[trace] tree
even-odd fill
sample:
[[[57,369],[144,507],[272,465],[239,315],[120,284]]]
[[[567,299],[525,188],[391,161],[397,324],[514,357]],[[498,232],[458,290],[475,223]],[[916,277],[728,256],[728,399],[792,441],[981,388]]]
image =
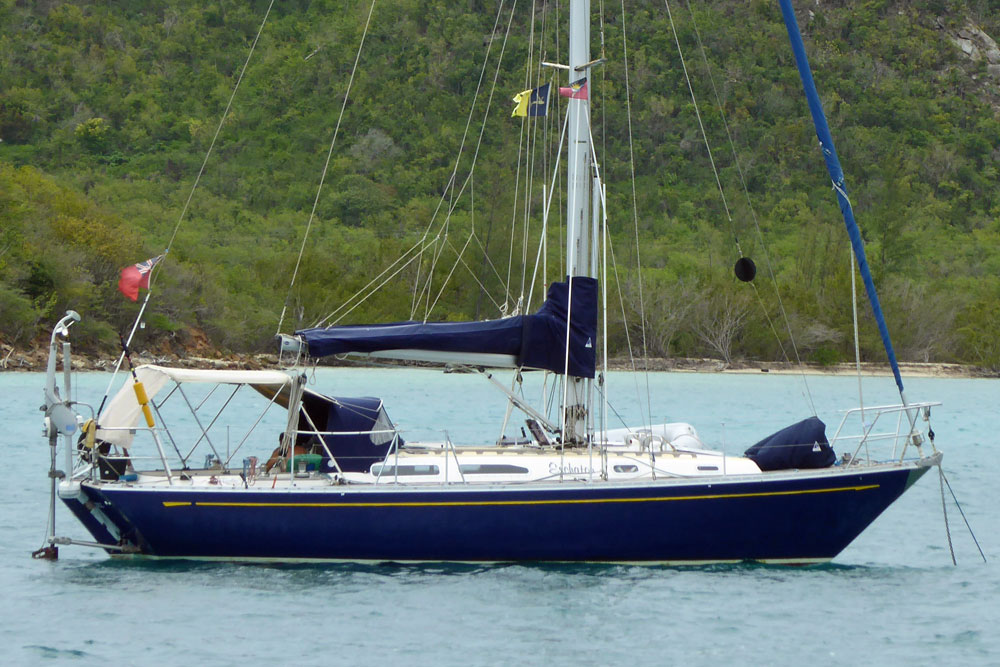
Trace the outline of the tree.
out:
[[[727,366],[732,363],[733,344],[740,334],[750,310],[749,302],[744,293],[737,293],[730,290],[717,288],[703,291],[696,299],[692,314],[691,322],[692,328],[697,338],[719,355]]]
[[[624,296],[627,303],[628,325],[633,348],[637,348],[645,341],[645,351],[648,356],[670,358],[672,342],[680,331],[690,326],[690,317],[700,295],[695,285],[688,281],[648,277],[643,287],[643,297],[640,304],[638,281],[634,278],[627,280],[623,286]]]

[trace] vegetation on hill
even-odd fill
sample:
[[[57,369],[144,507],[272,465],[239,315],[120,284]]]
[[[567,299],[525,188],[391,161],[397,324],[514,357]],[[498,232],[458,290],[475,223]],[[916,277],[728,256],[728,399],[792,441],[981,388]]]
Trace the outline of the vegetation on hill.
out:
[[[369,0],[276,2],[188,207],[182,212],[267,7],[267,2],[0,2],[0,341],[19,346],[39,341],[63,309],[74,308],[85,315],[76,343],[111,350],[139,310],[116,291],[119,268],[161,253],[178,231],[159,273],[139,345],[178,349],[205,335],[218,350],[267,350],[284,308],[283,331],[311,325],[346,302],[425,237],[426,252],[344,316],[343,322],[489,317],[512,312],[522,291],[521,258],[530,277],[542,221],[542,184],[550,179],[560,118],[510,119],[511,95],[554,75],[537,63],[564,59],[565,36],[553,32],[565,3],[539,3],[534,12],[486,1],[399,0],[376,5],[354,80],[350,77],[370,6]],[[848,244],[820,157],[775,0],[670,4],[686,61],[680,60],[664,4],[651,1],[606,4],[601,20],[607,62],[591,78],[594,136],[608,193],[609,223],[618,269],[610,288],[625,304],[613,307],[608,341],[620,353],[629,343],[641,353],[775,359],[793,355],[788,328],[803,359],[829,363],[854,356]],[[825,0],[800,7],[799,18],[900,358],[1000,365],[1000,66],[978,34],[1000,36],[1000,17],[985,0]],[[545,281],[561,277],[562,190],[552,204]],[[738,246],[758,263],[758,279],[749,287],[732,277]],[[723,204],[684,76],[687,67],[726,198]],[[862,356],[883,359],[876,333],[862,307]],[[294,285],[288,289],[307,225],[311,232]],[[319,200],[315,193],[335,131],[337,137]],[[630,59],[627,83],[622,58],[625,35]],[[646,311],[645,336],[638,313],[640,300]],[[595,58],[603,36],[594,31]]]

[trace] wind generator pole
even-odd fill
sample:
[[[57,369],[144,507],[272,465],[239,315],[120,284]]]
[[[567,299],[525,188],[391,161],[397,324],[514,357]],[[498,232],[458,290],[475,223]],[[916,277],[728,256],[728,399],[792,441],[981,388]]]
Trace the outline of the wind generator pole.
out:
[[[571,296],[574,277],[595,277],[595,269],[591,261],[591,231],[592,223],[590,214],[591,194],[591,155],[589,121],[589,85],[588,94],[580,99],[572,98],[568,99],[568,143],[567,252],[567,270]],[[590,60],[590,25],[591,21],[590,0],[571,0],[569,16],[569,56],[568,85],[588,76]],[[591,379],[566,375],[566,386],[563,415],[563,443],[582,443],[586,438],[589,386]],[[574,305],[570,297],[570,309]]]

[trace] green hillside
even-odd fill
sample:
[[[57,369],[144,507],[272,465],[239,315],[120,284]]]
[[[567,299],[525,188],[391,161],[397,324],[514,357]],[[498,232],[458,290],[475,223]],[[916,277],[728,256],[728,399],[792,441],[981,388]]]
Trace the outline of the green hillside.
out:
[[[376,3],[294,287],[289,287],[369,12],[369,0],[276,2],[186,212],[181,214],[267,8],[267,2],[0,2],[0,342],[23,347],[47,338],[47,328],[68,307],[85,315],[76,344],[111,350],[139,308],[116,291],[119,268],[161,253],[177,229],[137,345],[164,350],[208,342],[219,351],[268,351],[285,305],[284,331],[313,324],[384,273],[429,231],[427,251],[343,317],[345,323],[424,317],[440,320],[498,316],[513,309],[522,288],[521,259],[526,256],[530,280],[542,218],[542,183],[550,180],[560,116],[528,121],[510,117],[512,95],[553,75],[538,62],[564,60],[565,36],[554,33],[566,3],[518,4],[515,14],[486,1],[398,0]],[[670,6],[733,222],[726,216],[663,2],[605,3],[592,48],[596,58],[603,42],[608,63],[592,76],[592,109],[618,272],[611,288],[626,304],[613,306],[609,340],[614,351],[641,346],[640,295],[647,314],[645,342],[648,354],[773,359],[792,354],[782,308],[803,358],[824,363],[853,358],[849,247],[801,93],[776,0],[695,0]],[[987,36],[1000,37],[1000,8],[994,0],[826,0],[799,4],[799,18],[900,358],[915,361],[958,361],[1000,368],[1000,52]],[[547,281],[560,278],[562,199],[556,194],[547,249]],[[737,241],[759,267],[755,290],[733,278]],[[633,215],[623,36],[627,36],[638,242]],[[884,358],[870,317],[863,310],[862,353],[867,360]],[[750,212],[727,136],[728,126],[754,212]]]

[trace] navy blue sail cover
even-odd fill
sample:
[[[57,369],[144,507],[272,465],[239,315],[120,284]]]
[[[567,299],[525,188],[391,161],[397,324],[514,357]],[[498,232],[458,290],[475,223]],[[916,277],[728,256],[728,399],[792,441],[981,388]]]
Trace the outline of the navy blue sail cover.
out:
[[[524,317],[523,338],[518,362],[523,366],[545,369],[562,374],[566,368],[567,315],[570,310],[568,374],[572,376],[594,378],[596,365],[596,349],[598,284],[596,279],[583,277],[573,277],[572,302],[569,301],[569,284],[564,282],[557,282],[550,285],[545,302],[535,314]]]
[[[301,330],[296,332],[307,341],[310,356],[317,357],[354,352],[371,352],[405,349],[511,355],[517,358],[519,365],[562,373],[567,369],[566,358],[567,312],[572,311],[569,329],[569,375],[594,378],[596,363],[597,304],[597,280],[585,277],[573,277],[572,303],[570,299],[569,282],[555,282],[549,288],[546,300],[535,314],[478,322],[446,322],[426,323],[413,321],[374,325],[353,325]]]
[[[763,470],[809,469],[830,467],[835,461],[836,456],[825,434],[825,424],[817,417],[813,416],[789,426],[765,438],[746,450],[745,455],[756,463]]]

